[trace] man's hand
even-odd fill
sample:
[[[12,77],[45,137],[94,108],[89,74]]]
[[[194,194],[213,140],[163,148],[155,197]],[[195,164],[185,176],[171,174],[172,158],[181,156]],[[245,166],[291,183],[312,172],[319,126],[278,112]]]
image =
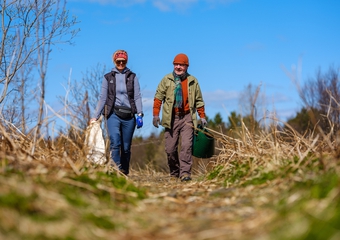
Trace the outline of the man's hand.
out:
[[[154,116],[153,119],[153,125],[157,128],[158,128],[160,123],[160,119],[159,116]]]
[[[201,120],[201,123],[202,127],[206,127],[207,123],[206,119],[204,118],[199,119]]]

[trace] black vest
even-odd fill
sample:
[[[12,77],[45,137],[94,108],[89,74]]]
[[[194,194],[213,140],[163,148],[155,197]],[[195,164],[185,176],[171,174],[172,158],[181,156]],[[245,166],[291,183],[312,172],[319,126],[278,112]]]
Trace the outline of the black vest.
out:
[[[116,91],[116,80],[115,76],[116,72],[112,71],[104,75],[105,78],[108,82],[108,90],[104,113],[106,117],[110,115],[113,111],[114,105],[115,107]],[[125,72],[126,80],[126,85],[129,102],[132,110],[132,113],[137,113],[136,105],[134,99],[134,79],[136,75],[136,74],[129,70]]]

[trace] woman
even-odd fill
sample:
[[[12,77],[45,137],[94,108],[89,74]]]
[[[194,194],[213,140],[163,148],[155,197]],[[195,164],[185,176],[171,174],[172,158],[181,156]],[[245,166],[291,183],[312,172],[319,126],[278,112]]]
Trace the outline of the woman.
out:
[[[90,121],[95,121],[99,119],[100,115],[103,114],[107,120],[107,125],[109,134],[111,158],[120,171],[126,175],[128,175],[129,171],[131,151],[131,144],[133,135],[136,125],[135,113],[141,120],[143,116],[141,95],[139,82],[136,74],[126,67],[128,60],[128,55],[126,51],[122,50],[117,50],[112,57],[113,62],[116,66],[109,73],[105,74],[103,79],[99,101],[97,105],[94,117]],[[138,128],[142,127],[142,122],[138,122],[137,127]]]

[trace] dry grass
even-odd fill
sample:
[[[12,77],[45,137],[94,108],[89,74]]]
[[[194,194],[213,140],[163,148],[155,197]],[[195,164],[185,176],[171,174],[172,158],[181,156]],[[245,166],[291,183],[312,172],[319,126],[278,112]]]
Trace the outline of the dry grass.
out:
[[[132,169],[130,176],[126,178],[107,166],[96,166],[87,162],[81,134],[71,138],[64,136],[53,143],[41,139],[35,149],[34,155],[30,154],[31,143],[30,136],[19,135],[16,129],[2,129],[2,140],[0,144],[1,173],[0,178],[0,239],[179,239],[335,239],[340,236],[339,222],[340,194],[339,168],[336,139],[332,133],[325,134],[320,131],[304,136],[299,135],[289,128],[284,131],[274,129],[252,133],[244,126],[240,131],[235,132],[232,136],[210,130],[219,144],[219,154],[211,159],[196,159],[193,181],[186,183],[170,179],[166,172],[157,171],[151,166],[140,169]]]

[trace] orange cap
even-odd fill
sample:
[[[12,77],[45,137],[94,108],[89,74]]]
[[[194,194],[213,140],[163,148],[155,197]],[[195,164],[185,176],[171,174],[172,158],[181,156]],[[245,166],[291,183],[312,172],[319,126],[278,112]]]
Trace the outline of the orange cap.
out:
[[[186,54],[181,53],[177,55],[176,55],[174,59],[173,64],[184,64],[188,66],[189,66],[189,60]]]

